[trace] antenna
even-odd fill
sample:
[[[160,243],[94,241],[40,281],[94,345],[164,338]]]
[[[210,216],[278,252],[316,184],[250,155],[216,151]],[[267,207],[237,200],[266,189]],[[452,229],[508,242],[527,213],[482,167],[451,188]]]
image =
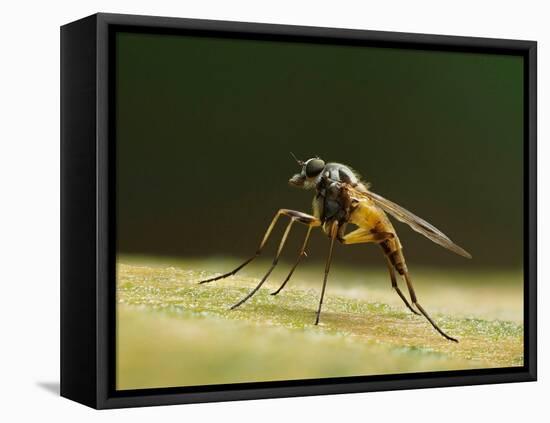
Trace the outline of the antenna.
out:
[[[293,152],[290,152],[291,155],[297,163],[301,166],[303,166],[304,162],[298,159],[297,158],[294,154]]]

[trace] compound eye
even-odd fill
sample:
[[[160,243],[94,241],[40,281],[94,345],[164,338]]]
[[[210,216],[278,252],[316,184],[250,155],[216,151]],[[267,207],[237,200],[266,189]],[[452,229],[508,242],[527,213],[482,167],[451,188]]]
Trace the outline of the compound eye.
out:
[[[319,159],[312,159],[307,162],[305,169],[306,175],[309,178],[317,176],[323,170],[325,166],[325,162],[323,160]]]

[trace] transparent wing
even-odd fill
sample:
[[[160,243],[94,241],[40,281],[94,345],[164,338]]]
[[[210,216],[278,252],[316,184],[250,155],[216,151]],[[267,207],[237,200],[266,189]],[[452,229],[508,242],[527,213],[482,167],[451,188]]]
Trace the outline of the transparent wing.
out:
[[[369,191],[360,193],[368,197],[378,206],[390,214],[398,220],[409,225],[412,229],[428,238],[432,241],[449,250],[457,254],[467,258],[473,258],[470,254],[462,248],[457,245],[441,231],[429,223],[400,206],[371,191]]]

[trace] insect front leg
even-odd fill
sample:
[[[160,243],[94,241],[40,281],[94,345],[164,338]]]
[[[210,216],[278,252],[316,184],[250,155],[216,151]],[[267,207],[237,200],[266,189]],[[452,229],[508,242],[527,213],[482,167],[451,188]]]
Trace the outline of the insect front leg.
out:
[[[305,251],[308,243],[311,232],[314,226],[309,226],[302,246],[300,250],[297,258],[295,263],[291,269],[287,276],[279,288],[275,291],[270,294],[272,295],[276,295],[285,287],[287,283],[290,279],[301,260],[303,256],[307,255]]]
[[[273,261],[271,266],[267,272],[257,285],[248,295],[238,302],[231,307],[231,309],[235,309],[241,305],[254,295],[257,292],[267,279],[277,264],[281,253],[283,249],[287,239],[289,233],[296,219],[292,218],[286,228],[278,248],[277,253]]]
[[[202,284],[211,282],[226,278],[230,276],[234,275],[260,255],[268,240],[270,236],[272,231],[281,215],[287,216],[293,218],[299,222],[305,221],[309,222],[310,218],[316,219],[312,216],[310,216],[304,213],[292,210],[286,209],[280,209],[275,215],[273,219],[265,233],[259,246],[254,255],[248,259],[240,265],[231,271],[221,275],[204,280],[199,282],[199,284]]]
[[[231,307],[232,310],[240,306],[255,294],[265,282],[274,269],[278,262],[292,226],[296,222],[309,225],[307,236],[299,256],[300,258],[307,244],[307,241],[312,228],[320,225],[320,221],[314,217],[301,212],[283,209],[278,212],[290,217],[290,221],[286,228],[280,243],[275,257],[270,268],[258,284],[247,296]],[[297,262],[282,287],[278,290],[280,291],[289,278],[292,272],[297,265]]]

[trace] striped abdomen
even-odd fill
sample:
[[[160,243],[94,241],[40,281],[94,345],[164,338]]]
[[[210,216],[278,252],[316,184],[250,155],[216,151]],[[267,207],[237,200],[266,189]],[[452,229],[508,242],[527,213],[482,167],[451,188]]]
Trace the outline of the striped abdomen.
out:
[[[385,255],[387,256],[391,263],[400,275],[402,275],[407,272],[407,268],[404,256],[402,252],[402,248],[398,238],[396,236],[395,238],[386,240],[380,243],[380,245],[383,250]]]

